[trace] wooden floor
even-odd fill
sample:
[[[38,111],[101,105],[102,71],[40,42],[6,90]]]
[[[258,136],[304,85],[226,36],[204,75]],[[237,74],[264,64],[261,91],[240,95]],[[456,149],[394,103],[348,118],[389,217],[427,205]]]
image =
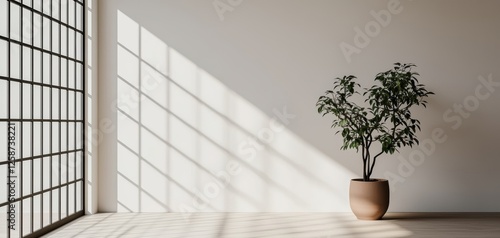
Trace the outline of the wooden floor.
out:
[[[316,238],[351,237],[379,237],[383,238],[402,237],[465,238],[500,237],[500,214],[495,213],[388,213],[383,220],[375,221],[358,221],[350,213],[197,213],[189,217],[179,213],[105,213],[93,215],[85,216],[47,235],[46,237],[164,237],[214,238],[225,237],[231,238],[245,237],[293,237]]]

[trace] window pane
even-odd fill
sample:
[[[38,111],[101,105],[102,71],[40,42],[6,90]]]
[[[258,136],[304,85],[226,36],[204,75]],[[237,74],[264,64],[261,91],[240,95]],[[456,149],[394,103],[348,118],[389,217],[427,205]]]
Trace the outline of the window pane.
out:
[[[7,26],[8,22],[7,20],[9,16],[8,15],[8,4],[7,0],[0,0],[0,35],[3,36],[8,36],[7,30],[8,28]]]
[[[8,53],[8,45],[7,41],[1,40],[0,41],[0,76],[8,76]]]
[[[21,8],[15,4],[14,3],[10,3],[10,38],[17,41],[21,41],[21,36],[20,38],[21,30]]]

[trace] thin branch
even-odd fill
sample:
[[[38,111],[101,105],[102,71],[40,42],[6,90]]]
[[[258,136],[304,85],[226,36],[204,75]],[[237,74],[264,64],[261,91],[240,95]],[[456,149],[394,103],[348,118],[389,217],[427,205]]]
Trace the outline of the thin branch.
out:
[[[372,132],[370,132],[369,135],[368,140],[369,138],[367,146],[369,149],[373,141]]]
[[[365,144],[363,139],[362,142],[362,157],[363,161],[367,160],[365,158],[365,147],[366,149]]]
[[[342,113],[342,116],[346,117],[344,118],[346,119],[350,122],[353,127],[354,125],[354,127],[353,129],[350,125],[349,127],[351,127],[351,129],[359,130],[359,128],[355,125],[357,124],[353,123],[352,119],[348,114]],[[338,105],[338,102],[334,96],[333,93],[331,97],[334,102],[337,102]],[[358,107],[360,106],[355,105]],[[344,107],[343,109],[345,109]]]
[[[383,151],[382,151],[376,155],[375,156],[373,160],[373,164],[372,162],[371,167],[369,172],[369,176],[371,176],[372,172],[373,172],[374,166],[376,162],[377,157],[378,157],[383,154]]]
[[[366,174],[367,165],[366,160],[363,160],[363,180],[367,180],[367,172]]]
[[[369,179],[371,174],[370,171],[370,161],[371,157],[370,152],[368,147],[367,150],[367,163],[368,165],[366,173],[367,171],[367,179]]]

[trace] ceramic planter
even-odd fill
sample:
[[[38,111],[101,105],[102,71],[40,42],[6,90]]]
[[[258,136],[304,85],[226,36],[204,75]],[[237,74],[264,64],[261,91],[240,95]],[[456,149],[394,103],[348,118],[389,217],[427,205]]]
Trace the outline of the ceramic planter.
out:
[[[370,181],[363,181],[363,179],[352,179],[350,183],[350,189],[349,193],[350,205],[352,211],[358,219],[363,220],[376,220],[381,219],[386,212],[389,206],[389,184],[387,180],[383,179],[373,179]]]

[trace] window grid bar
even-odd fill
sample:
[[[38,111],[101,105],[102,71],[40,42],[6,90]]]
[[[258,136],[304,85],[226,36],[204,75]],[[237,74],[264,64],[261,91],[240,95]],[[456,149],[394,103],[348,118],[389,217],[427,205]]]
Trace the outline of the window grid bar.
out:
[[[50,109],[49,118],[52,120],[49,122],[50,126],[50,130],[49,131],[50,137],[49,153],[51,154],[53,153],[52,148],[53,150],[53,127],[52,116],[53,110],[52,106],[53,104],[52,89],[50,89],[49,92],[49,98],[50,104],[49,102],[50,107],[48,108]],[[50,213],[49,214],[50,220],[49,224],[53,224],[53,190],[50,190],[49,193],[50,202],[49,205],[49,209]],[[51,155],[50,160],[50,187],[54,187],[53,180],[53,158]],[[50,52],[53,52],[52,46],[53,32],[52,26],[52,22],[50,22],[49,27],[49,34],[50,38],[49,45]],[[53,85],[52,79],[52,75],[53,65],[52,55],[50,55],[49,62],[49,75],[50,79],[49,80],[52,85]],[[53,13],[52,12],[52,7],[50,7],[50,15],[49,20]],[[43,12],[43,8],[42,6],[42,10]]]
[[[40,81],[42,85],[39,85],[40,86],[40,110],[41,108],[40,116],[43,120],[44,111],[43,102],[44,97],[43,93],[44,89],[43,86],[44,67],[45,63],[44,61],[43,52],[40,52],[40,69],[41,67]],[[40,202],[41,211],[40,214],[40,227],[43,228],[44,222],[43,223],[44,217],[44,197],[43,193],[39,196],[41,197]],[[39,123],[40,127],[40,152],[43,156],[43,143],[44,139],[43,134],[44,130],[43,129],[44,122],[43,121]],[[43,190],[44,167],[44,161],[43,157],[41,157],[40,164],[40,171],[41,175],[40,184],[40,190]],[[44,43],[43,39],[44,31],[45,31],[43,25],[43,17],[39,18],[42,22],[41,32],[40,37],[40,44],[42,50],[43,48],[43,43]],[[42,12],[43,10],[43,3],[42,5]]]
[[[67,218],[70,215],[67,206],[69,203],[68,189],[66,187],[66,214]],[[68,160],[69,156],[67,154],[66,156],[66,182],[68,182],[69,181],[68,176]],[[68,124],[70,123],[66,123],[66,148],[68,151]],[[68,42],[69,41],[68,36],[68,30],[66,30],[66,52],[69,51],[69,47]],[[66,20],[69,20],[68,13],[68,9],[66,6]],[[61,8],[62,3],[60,1],[59,8],[59,14],[61,14]],[[68,103],[66,103],[66,114],[68,114]],[[61,31],[59,31],[59,38],[62,39]],[[61,77],[59,77],[59,85],[63,85],[61,83]],[[68,76],[66,76],[66,81],[66,85],[70,85],[67,83],[68,77]],[[61,115],[59,115],[59,119],[62,119]],[[58,105],[60,106],[62,111],[62,105]],[[66,70],[66,75],[67,75],[68,70]],[[68,67],[68,65],[66,62],[66,67]],[[59,44],[60,47],[63,44]],[[67,116],[66,119],[70,119]],[[59,41],[62,42],[62,40]],[[70,4],[65,4],[68,5]],[[76,44],[75,47],[76,49]]]
[[[69,119],[69,103],[67,103],[66,117]],[[68,55],[69,53],[69,41],[70,43],[69,36],[69,30],[67,33]],[[68,80],[67,84],[70,85],[69,82],[69,70],[67,71],[68,75],[67,80]],[[70,139],[69,137],[69,133],[68,133],[67,142],[69,148],[69,143]],[[76,154],[78,153],[74,153],[75,163],[74,164],[76,168]],[[69,14],[70,10],[69,7],[67,11],[68,17],[67,16],[69,22]],[[76,51],[75,49],[74,55],[75,59],[77,58]],[[68,132],[70,127],[69,122],[67,126],[68,128]],[[76,72],[76,64],[74,64],[74,68]],[[75,193],[76,191],[76,183],[74,184],[75,188]],[[75,211],[76,209],[76,199],[75,201]],[[73,87],[77,88],[75,83]],[[76,179],[76,172],[74,178]],[[76,21],[74,21],[75,23],[75,27],[76,25]],[[68,94],[68,99],[69,97],[69,92]],[[76,149],[76,144],[74,144],[75,146]],[[76,46],[75,44],[75,48],[76,50]],[[68,160],[69,162],[69,158],[68,156]],[[69,68],[69,63],[68,66]],[[76,130],[75,133],[76,135]],[[76,119],[75,117],[74,119]],[[76,7],[75,8],[76,10]],[[76,196],[76,193],[75,194]]]
[[[61,59],[59,56],[58,61],[58,85],[61,85]],[[61,133],[62,124],[59,120],[58,127],[59,125],[58,135],[59,139],[58,144],[59,151],[61,151]],[[58,104],[59,110],[58,114],[58,119],[61,120],[61,91],[59,91],[58,98]],[[59,23],[58,28],[59,28],[58,33],[58,39],[59,43],[58,45],[59,47],[58,52],[61,53],[61,26]],[[60,153],[59,158],[59,184],[60,186],[62,182],[61,177],[61,159],[62,155]],[[61,220],[61,190],[59,190],[59,220]],[[61,16],[61,1],[59,0],[58,8],[59,14],[59,18],[63,18]],[[66,199],[66,204],[68,201],[68,199]],[[68,182],[67,179],[66,182]],[[76,112],[76,107],[75,110]]]
[[[76,22],[75,23],[75,27],[70,26],[68,23],[65,23],[60,20],[54,18],[52,12],[52,7],[51,10],[51,14],[49,15],[43,13],[43,8],[41,12],[20,2],[9,0],[10,1],[15,4],[22,8],[21,9],[25,8],[44,17],[48,18],[48,19],[57,23],[60,25],[62,25],[70,28],[81,33],[83,33],[83,31],[77,29]],[[73,1],[76,2],[78,1]],[[42,6],[43,7],[43,3]]]
[[[76,120],[68,119],[70,120],[62,119],[64,120],[50,119],[9,119],[0,119],[0,122],[6,122],[10,121],[17,122],[77,122],[82,123],[85,121],[81,120]]]
[[[30,233],[33,233],[34,229],[34,200],[33,196],[30,200],[30,209],[31,219],[30,223],[31,223]],[[34,85],[30,83],[31,95],[31,100],[30,119],[34,119]],[[31,187],[30,188],[30,194],[33,194],[34,190],[34,163],[32,159],[30,162],[31,181],[30,182]],[[33,142],[34,134],[34,123],[35,122],[31,121],[31,140],[30,144],[31,146],[30,150],[31,152],[30,156],[33,157],[34,153],[34,140]],[[34,14],[31,10],[31,45],[35,45],[34,38]],[[31,81],[34,81],[34,51],[35,50],[31,49]],[[34,3],[34,0],[31,0],[31,7]],[[41,214],[41,222],[43,218]]]
[[[69,131],[68,130],[68,125],[70,120],[66,115],[65,119],[69,121],[65,123],[66,137],[66,150],[70,150],[67,142],[68,140]],[[69,75],[68,76],[69,69],[69,61],[67,61],[66,64],[66,71],[65,75],[66,79],[66,87],[70,88],[69,87],[68,81]],[[66,32],[66,54],[69,55],[69,48],[68,37],[69,29],[67,29]],[[69,24],[69,4],[66,4],[66,19]],[[61,97],[63,91],[66,95],[66,101],[68,101],[68,95],[67,97],[69,91],[61,90]],[[66,102],[66,114],[69,109],[68,106],[69,102]],[[67,153],[65,158],[68,158],[71,153]],[[61,34],[60,36],[60,42],[62,42],[62,40],[63,36]],[[71,215],[67,211],[66,215],[67,217]],[[62,79],[59,84],[62,85]],[[69,198],[67,198],[67,203],[69,202]],[[66,179],[66,183],[70,180]],[[60,119],[62,119],[61,115],[60,114]],[[62,6],[60,4],[60,10]],[[62,106],[60,105],[61,106],[61,110],[62,110]],[[61,131],[61,135],[62,137],[62,133]]]
[[[40,159],[44,157],[55,156],[59,155],[60,154],[64,154],[75,153],[81,151],[83,151],[83,149],[76,149],[74,150],[66,151],[49,154],[47,154],[35,156],[23,158],[20,158],[13,161],[4,161],[0,162],[0,165],[5,165],[9,163],[16,162],[26,161],[34,159]]]
[[[56,189],[60,189],[62,187],[66,186],[70,184],[75,184],[84,180],[83,179],[82,177],[81,179],[79,179],[72,181],[59,185],[54,186],[47,189],[36,192],[32,194],[27,195],[22,197],[16,198],[15,200],[7,202],[1,203],[0,206],[5,206],[11,203],[19,202],[20,201],[24,199],[32,197],[43,194],[44,193],[49,192]]]
[[[78,89],[74,88],[65,87],[54,85],[47,84],[39,82],[28,81],[24,81],[21,79],[9,78],[4,76],[0,76],[0,80],[10,81],[22,83],[35,85],[43,87],[47,87],[53,89],[66,90],[83,93],[83,90]]]
[[[75,63],[75,70],[73,79],[75,82],[74,81],[75,88],[78,88],[77,81],[76,79],[78,75],[77,76],[78,69],[77,71],[78,64]],[[78,27],[78,22],[76,16],[76,11],[77,7],[76,4],[73,10],[73,15],[75,19],[73,21],[75,22],[75,26]],[[75,128],[75,133],[73,133],[75,137],[75,148],[79,147],[76,142],[77,134],[76,135],[78,123],[74,123]],[[78,43],[77,39],[78,35],[76,31],[75,34],[74,32],[75,37],[73,37],[75,47]],[[74,108],[78,108],[76,104],[76,98],[78,93],[74,93]],[[76,48],[74,49],[75,59],[78,59],[78,53]],[[76,114],[76,110],[74,110],[73,113],[73,119],[77,119]],[[77,161],[76,157],[78,156],[78,153],[75,153],[75,166]],[[75,167],[75,173],[76,171],[76,165]],[[76,177],[76,172],[75,174],[75,179]],[[76,187],[75,190],[76,192]]]
[[[68,56],[63,55],[59,53],[51,52],[53,51],[45,49],[42,47],[37,47],[33,45],[28,44],[24,42],[12,39],[8,38],[10,37],[1,36],[0,34],[0,39],[7,41],[10,43],[12,43],[19,44],[19,45],[31,48],[31,49],[40,51],[40,52],[49,54],[53,56],[61,57],[71,61],[79,63],[83,63],[82,61],[75,58],[72,58]]]
[[[86,115],[86,102],[85,104],[86,92],[85,88],[86,86],[86,52],[85,47],[87,40],[86,41],[87,35],[87,31],[85,27],[87,10],[85,3],[85,0],[82,0],[82,16],[81,14],[82,19],[81,26],[84,33],[81,40],[82,44],[80,48],[82,57],[82,61],[83,63],[81,67],[82,70],[81,73],[82,80],[81,78],[82,90],[83,90],[82,95],[81,103],[82,111],[81,119],[85,121]],[[86,123],[81,123],[81,139],[82,143],[81,164],[81,171],[82,173],[81,178],[84,179],[85,178],[86,156],[87,152],[86,147],[86,139],[85,135],[86,129]],[[85,183],[83,179],[81,188],[82,189],[81,194],[82,198],[81,201],[82,205],[80,209],[85,210],[85,195],[86,197],[85,188]],[[76,210],[76,202],[77,200],[75,199],[75,212]],[[75,197],[76,199],[76,185],[75,187]],[[76,158],[75,160],[75,166],[76,164]],[[76,178],[76,172],[75,174],[75,180]],[[76,171],[76,165],[75,168]]]
[[[19,236],[22,237],[24,229],[23,230],[24,221],[23,217],[24,213],[23,211],[24,205],[24,201],[21,199],[20,202],[20,207]],[[23,83],[20,83],[19,86],[20,94],[19,92],[20,97],[19,102],[19,118],[24,118],[23,107]],[[19,158],[23,158],[23,124],[21,121],[19,124],[20,129],[19,138],[20,145],[19,146]],[[20,189],[19,194],[22,199],[23,195],[23,166],[24,162],[20,162],[19,170],[18,175],[20,182]],[[19,71],[20,69],[20,79],[24,79],[23,65],[24,47],[20,46],[19,64],[20,64]],[[23,41],[23,32],[22,28],[23,22],[23,10],[21,7],[20,12],[20,28],[21,26],[20,34],[20,41]]]
[[[7,0],[7,5],[8,3],[7,10],[7,22],[8,20],[7,27],[7,33],[9,40],[11,37],[10,31],[11,19],[11,3],[10,5],[11,0]],[[7,106],[8,118],[9,120],[11,117],[11,83],[12,82],[8,81],[8,90],[7,94],[8,102]],[[7,62],[7,74],[10,79],[11,76],[11,65],[10,61],[11,55],[11,49],[10,42],[7,42],[7,52],[9,60]],[[8,161],[7,159],[8,164],[7,169],[8,179],[10,182],[11,178],[10,170],[11,168],[11,163],[9,163],[10,155],[9,143],[7,143]],[[7,227],[7,238],[11,238],[11,229]],[[7,204],[9,208],[12,202],[8,197],[8,201]],[[8,185],[7,188],[7,195],[10,196],[10,191]],[[10,119],[8,122],[7,129],[11,124]],[[9,137],[8,140],[6,141],[9,141]]]

